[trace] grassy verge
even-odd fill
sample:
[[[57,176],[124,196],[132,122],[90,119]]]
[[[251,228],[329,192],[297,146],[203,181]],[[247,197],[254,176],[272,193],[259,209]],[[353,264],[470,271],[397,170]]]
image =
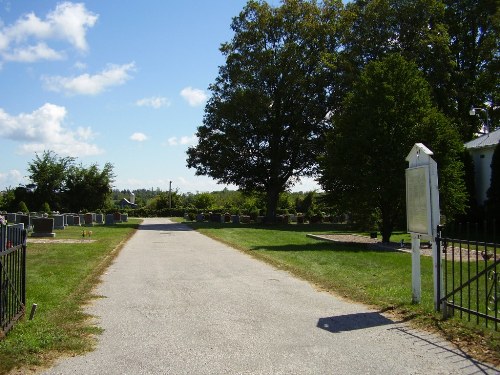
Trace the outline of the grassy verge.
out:
[[[434,312],[433,301],[432,258],[421,256],[422,282],[422,303],[417,305],[411,303],[411,254],[399,252],[369,250],[361,245],[344,245],[321,241],[306,237],[307,233],[315,234],[340,233],[330,229],[327,224],[308,225],[259,226],[204,223],[186,223],[193,228],[204,234],[245,252],[313,283],[319,288],[352,300],[370,305],[382,311],[390,312],[419,327],[439,332],[477,359],[485,360],[500,365],[500,333],[486,327],[469,324],[463,320],[455,319],[442,320],[441,315]],[[399,243],[402,238],[409,243],[409,236],[398,232],[392,240]]]
[[[112,226],[95,226],[91,228],[68,227],[64,230],[57,230],[54,240],[69,239],[74,243],[61,243],[49,240],[45,243],[28,243],[27,252],[27,316],[33,303],[37,304],[38,308],[34,319],[30,321],[26,317],[20,321],[0,344],[0,374],[5,374],[14,369],[21,368],[24,374],[31,368],[47,365],[54,358],[60,355],[78,353],[91,350],[94,344],[93,334],[100,332],[83,309],[84,304],[93,298],[92,290],[99,281],[100,276],[118,253],[121,246],[134,232],[140,222],[140,219],[129,219],[129,223],[123,223]],[[82,232],[84,230],[92,229],[91,242],[82,242]]]

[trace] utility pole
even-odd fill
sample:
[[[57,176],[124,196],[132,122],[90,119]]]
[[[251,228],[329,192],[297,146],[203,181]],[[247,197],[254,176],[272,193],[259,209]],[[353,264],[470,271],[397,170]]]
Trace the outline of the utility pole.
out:
[[[169,181],[169,211],[171,208],[171,189],[172,181]]]

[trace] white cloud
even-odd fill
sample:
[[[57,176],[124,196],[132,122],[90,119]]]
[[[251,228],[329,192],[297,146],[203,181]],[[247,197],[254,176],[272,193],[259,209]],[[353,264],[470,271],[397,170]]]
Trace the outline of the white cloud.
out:
[[[85,95],[96,95],[113,86],[122,85],[131,78],[130,73],[135,70],[135,63],[120,65],[109,64],[106,69],[99,73],[94,75],[84,74],[74,77],[50,76],[42,77],[46,88],[51,91],[59,92],[63,92],[69,95],[74,95],[78,94]]]
[[[0,51],[4,59],[9,61],[30,62],[41,60],[53,60],[55,56],[62,58],[64,54],[54,50],[46,45],[45,41],[58,40],[65,41],[78,50],[84,52],[88,50],[86,35],[88,29],[94,26],[99,16],[88,11],[83,3],[61,2],[43,19],[32,13],[25,14],[11,25],[4,26],[0,24]]]
[[[58,154],[70,156],[83,156],[100,154],[102,152],[96,145],[86,142],[94,136],[90,128],[78,128],[76,132],[64,127],[64,121],[67,115],[67,110],[63,107],[47,103],[31,113],[22,113],[16,116],[12,116],[0,108],[0,137],[23,143],[19,148],[19,153],[23,153],[41,152],[45,150],[52,150]]]
[[[36,45],[13,49],[11,52],[5,53],[3,55],[5,61],[26,62],[34,62],[40,60],[61,60],[65,58],[64,54],[58,52],[54,50],[49,47],[44,43],[40,43]]]
[[[74,64],[74,68],[78,70],[83,70],[87,68],[87,64],[79,61]]]
[[[201,105],[207,100],[207,96],[205,92],[204,91],[199,89],[195,89],[191,87],[187,87],[182,90],[181,90],[180,94],[189,104],[189,105],[194,107],[197,106]]]
[[[195,134],[194,136],[183,136],[179,138],[177,137],[172,137],[167,140],[167,144],[170,146],[187,145],[193,145],[197,143],[198,139]]]
[[[141,142],[146,141],[148,138],[145,134],[138,132],[134,133],[130,136],[130,139],[134,141]]]
[[[163,97],[150,97],[148,98],[144,98],[137,100],[135,104],[138,106],[143,107],[151,107],[157,109],[161,108],[162,107],[169,107],[171,104],[169,100],[167,98]]]
[[[11,187],[13,188],[21,184],[26,184],[28,180],[20,171],[14,169],[12,170],[7,171],[9,172],[1,173],[0,171],[0,189],[3,189],[2,190],[6,187]]]

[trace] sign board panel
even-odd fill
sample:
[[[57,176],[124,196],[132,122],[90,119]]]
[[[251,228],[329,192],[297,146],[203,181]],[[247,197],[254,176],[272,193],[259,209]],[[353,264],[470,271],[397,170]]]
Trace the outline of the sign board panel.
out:
[[[407,216],[407,224],[409,233],[428,236],[432,236],[431,198],[429,175],[429,166],[427,165],[406,169],[406,194]]]

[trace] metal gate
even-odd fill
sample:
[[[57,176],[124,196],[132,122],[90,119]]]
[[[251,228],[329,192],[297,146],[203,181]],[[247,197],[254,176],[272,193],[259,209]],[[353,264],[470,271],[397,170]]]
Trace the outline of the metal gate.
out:
[[[478,238],[487,239],[489,234],[484,228],[484,235],[478,236],[479,231],[477,225],[472,226],[468,224],[464,226],[460,225],[456,233],[465,234],[466,240],[460,239],[458,235],[446,234],[442,227],[438,227],[438,236],[436,240],[439,252],[443,254],[442,260],[444,264],[440,268],[443,273],[442,277],[444,290],[439,304],[445,317],[458,315],[462,318],[475,323],[493,327],[498,331],[500,300],[500,277],[498,271],[500,260],[500,255],[497,251],[499,245],[485,240],[480,241]]]
[[[13,326],[18,319],[24,315],[26,302],[26,230],[18,226],[12,226],[0,225],[0,339],[2,339]]]

